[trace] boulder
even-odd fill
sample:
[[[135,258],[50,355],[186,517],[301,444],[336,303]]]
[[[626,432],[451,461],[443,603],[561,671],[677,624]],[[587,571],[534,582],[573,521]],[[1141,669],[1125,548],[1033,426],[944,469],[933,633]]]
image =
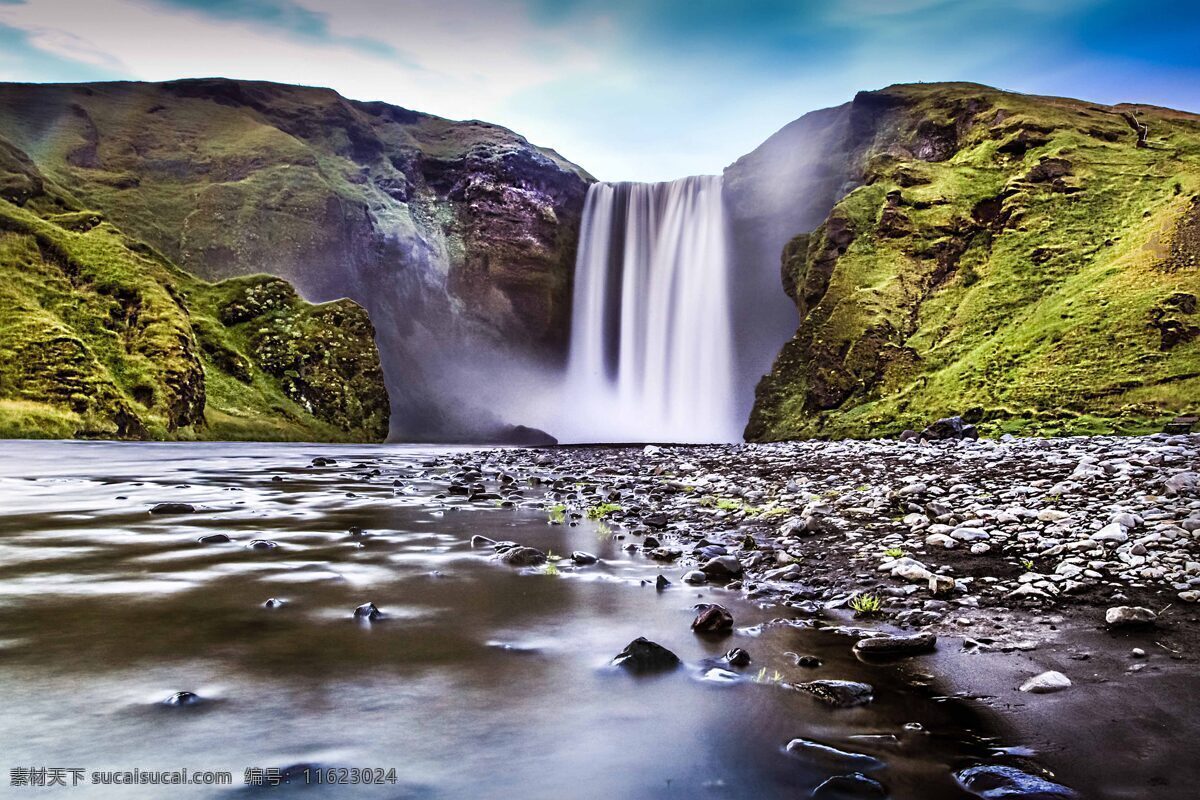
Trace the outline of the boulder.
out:
[[[190,504],[179,502],[167,502],[156,504],[150,509],[149,513],[157,515],[169,515],[193,513],[196,508]]]
[[[724,607],[718,604],[701,604],[696,606],[697,614],[692,623],[691,627],[694,632],[701,633],[716,633],[725,634],[731,632],[734,622],[732,614]]]
[[[680,660],[674,653],[662,646],[643,637],[639,637],[628,644],[624,650],[613,659],[612,664],[625,670],[637,674],[643,674],[673,670],[679,666]]]
[[[1149,608],[1141,607],[1118,606],[1110,608],[1106,611],[1105,618],[1106,624],[1111,628],[1130,627],[1150,627],[1155,625],[1157,621],[1157,614]]]
[[[985,800],[1019,800],[1023,798],[1030,800],[1072,800],[1078,796],[1071,789],[1038,776],[1027,773],[1013,767],[1001,765],[980,765],[963,770],[955,774],[956,779],[967,790]]]
[[[1056,692],[1061,691],[1072,686],[1070,679],[1059,671],[1046,671],[1025,681],[1019,688],[1022,692],[1039,694]]]
[[[520,567],[535,566],[543,564],[547,561],[546,555],[541,551],[535,548],[517,545],[500,551],[493,558],[507,565]]]
[[[867,704],[873,700],[873,687],[865,683],[841,680],[819,680],[794,684],[796,690],[808,693],[825,703],[836,708],[847,708]]]
[[[864,638],[857,641],[853,647],[855,654],[873,656],[903,656],[927,653],[932,651],[936,648],[937,636],[929,631],[908,635],[887,635]]]

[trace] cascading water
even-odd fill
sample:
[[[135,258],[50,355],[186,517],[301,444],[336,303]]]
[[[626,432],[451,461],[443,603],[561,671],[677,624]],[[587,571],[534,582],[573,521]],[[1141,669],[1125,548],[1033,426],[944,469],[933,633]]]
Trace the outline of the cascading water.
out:
[[[729,258],[721,176],[696,176],[665,183],[598,183],[588,188],[576,267],[571,343],[566,382],[566,413],[557,430],[564,440],[580,442],[720,442],[740,440],[742,423],[736,407],[733,330],[729,286]]]

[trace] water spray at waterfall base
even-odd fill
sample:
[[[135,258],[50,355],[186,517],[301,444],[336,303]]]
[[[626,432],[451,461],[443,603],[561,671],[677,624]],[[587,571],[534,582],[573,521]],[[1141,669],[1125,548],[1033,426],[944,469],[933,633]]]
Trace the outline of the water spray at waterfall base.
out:
[[[717,442],[740,441],[742,425],[735,403],[734,343],[727,228],[720,176],[696,176],[665,183],[597,183],[588,188],[576,267],[571,342],[565,383],[563,419],[557,431],[565,442]]]

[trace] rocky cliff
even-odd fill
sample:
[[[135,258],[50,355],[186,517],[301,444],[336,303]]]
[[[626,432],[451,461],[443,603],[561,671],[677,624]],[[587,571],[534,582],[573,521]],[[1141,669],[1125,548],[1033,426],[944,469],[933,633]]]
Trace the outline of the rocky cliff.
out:
[[[147,243],[183,269],[208,280],[265,273],[285,278],[312,302],[348,297],[367,309],[375,325],[392,403],[393,435],[442,439],[484,437],[507,420],[494,413],[505,384],[539,365],[557,365],[566,344],[575,243],[588,175],[552,151],[536,147],[511,131],[481,122],[455,122],[385,104],[350,101],[327,89],[213,79],[152,84],[0,85],[0,133],[84,207],[98,211],[125,233]],[[479,385],[494,386],[492,402],[478,403]]]
[[[388,403],[370,321],[361,307],[345,299],[316,306],[303,302],[284,280],[262,276],[209,283],[184,272],[151,247],[124,234],[97,211],[87,209],[38,169],[33,158],[12,143],[0,138],[0,438],[63,437],[357,441],[381,440],[387,433]]]
[[[836,128],[826,142],[825,190],[839,184],[831,210],[814,232],[794,238],[783,251],[783,283],[800,315],[800,326],[760,385],[746,434],[749,439],[891,435],[952,412],[966,412],[987,433],[1014,431],[1045,434],[1152,430],[1200,398],[1200,116],[1147,106],[1104,106],[1073,100],[1011,94],[968,83],[896,86],[858,95],[850,105],[797,125]],[[775,142],[776,158],[788,158],[787,135]]]

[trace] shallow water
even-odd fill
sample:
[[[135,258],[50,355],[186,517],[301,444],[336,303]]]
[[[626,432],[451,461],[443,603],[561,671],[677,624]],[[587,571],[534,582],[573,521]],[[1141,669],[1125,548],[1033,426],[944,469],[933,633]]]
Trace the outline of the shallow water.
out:
[[[862,769],[785,753],[786,743],[797,736],[876,757],[883,766],[866,770],[898,798],[936,800],[969,796],[955,785],[950,771],[980,762],[993,742],[975,710],[910,685],[896,666],[862,664],[851,656],[849,639],[805,627],[768,623],[789,609],[758,608],[723,590],[683,588],[678,566],[663,570],[674,585],[659,594],[651,585],[661,565],[623,551],[624,542],[601,524],[550,525],[537,489],[526,486],[516,509],[440,495],[453,469],[428,466],[449,449],[306,445],[46,443],[2,442],[0,448],[0,746],[6,768],[83,768],[81,786],[34,793],[87,797],[163,797],[165,788],[90,785],[91,772],[113,770],[228,770],[233,786],[171,786],[170,797],[218,797],[247,792],[244,770],[306,764],[328,768],[382,768],[383,785],[292,785],[266,789],[271,795],[305,789],[305,796],[416,798],[802,798],[829,776]],[[565,553],[586,549],[603,559],[595,566],[517,569],[489,560],[492,550],[471,548],[474,533]],[[686,664],[675,673],[635,679],[606,663],[637,635],[673,649]],[[865,680],[875,686],[876,701],[864,707],[836,711],[780,684],[820,678]],[[739,626],[732,637],[705,639],[688,630],[695,602],[729,606]],[[736,646],[749,650],[755,662],[731,681],[705,680],[705,662]],[[193,503],[195,514],[157,516],[147,510],[163,500]],[[353,608],[371,600],[388,616],[372,624],[354,619]],[[178,691],[196,692],[205,702],[191,707],[166,707],[161,701]],[[818,655],[826,663],[816,670],[796,667],[788,651]],[[198,537],[226,532],[233,542],[202,546]],[[249,549],[252,539],[273,539],[275,550]],[[337,466],[311,467],[314,456],[333,456]],[[288,601],[281,609],[262,606],[270,596]]]

